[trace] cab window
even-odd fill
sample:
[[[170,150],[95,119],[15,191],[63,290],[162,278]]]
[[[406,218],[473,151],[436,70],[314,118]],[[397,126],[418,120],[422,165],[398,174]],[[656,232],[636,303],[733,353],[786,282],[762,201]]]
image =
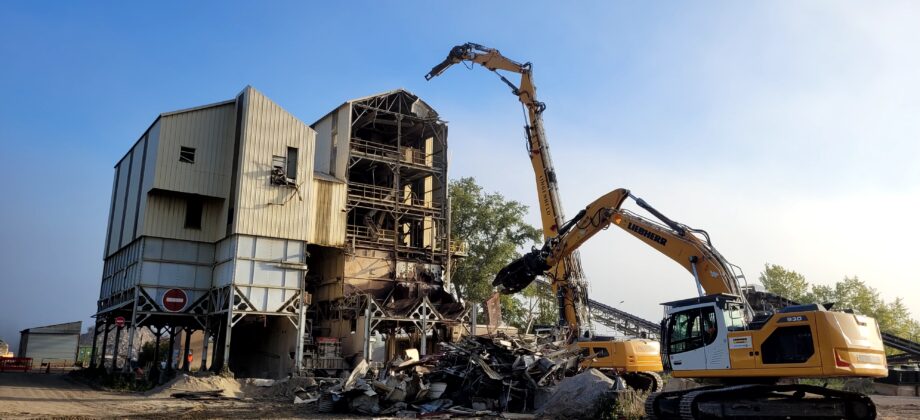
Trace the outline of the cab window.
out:
[[[739,306],[733,306],[730,306],[723,312],[725,324],[727,327],[728,331],[740,331],[745,329],[743,314],[743,312]]]
[[[693,350],[704,346],[713,342],[717,334],[717,327],[715,313],[712,307],[698,308],[683,311],[672,315],[668,326],[669,346],[669,353],[674,354]]]

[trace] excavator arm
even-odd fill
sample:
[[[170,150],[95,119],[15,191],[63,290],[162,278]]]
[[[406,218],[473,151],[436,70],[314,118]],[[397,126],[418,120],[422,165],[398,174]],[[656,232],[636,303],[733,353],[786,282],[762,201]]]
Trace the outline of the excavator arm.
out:
[[[536,88],[533,82],[531,63],[520,63],[503,56],[498,50],[473,43],[467,43],[453,47],[445,60],[433,67],[425,77],[427,81],[440,75],[455,64],[467,62],[480,65],[496,74],[511,90],[525,108],[528,116],[528,123],[525,127],[527,142],[527,149],[535,175],[544,239],[548,240],[558,236],[560,227],[565,219],[561,207],[556,177],[543,127],[542,114],[546,107],[544,103],[537,100]],[[558,301],[560,322],[573,330],[590,328],[589,315],[587,308],[587,291],[582,280],[584,276],[578,254],[575,252],[554,261],[554,265],[546,270]],[[500,71],[504,71],[520,74],[520,80],[517,85],[504,76]]]
[[[544,271],[572,253],[589,239],[612,224],[622,229],[676,262],[693,274],[700,295],[725,293],[743,297],[735,270],[712,245],[707,233],[673,221],[641,199],[634,197],[627,189],[617,189],[606,194],[593,202],[560,229],[560,235],[547,241],[542,248],[536,249],[502,269],[492,283],[505,293],[515,293],[525,287]],[[633,198],[639,206],[653,214],[660,222],[656,222],[620,207],[629,198]]]

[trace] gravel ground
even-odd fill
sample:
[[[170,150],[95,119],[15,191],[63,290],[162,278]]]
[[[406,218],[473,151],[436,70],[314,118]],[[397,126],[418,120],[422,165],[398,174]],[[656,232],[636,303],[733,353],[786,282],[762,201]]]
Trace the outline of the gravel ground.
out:
[[[13,418],[56,418],[71,419],[94,418],[182,418],[186,419],[223,418],[243,419],[248,418],[306,418],[345,419],[361,417],[337,415],[333,416],[305,413],[292,404],[259,400],[243,400],[191,401],[172,398],[157,394],[149,396],[133,393],[117,393],[96,390],[60,374],[16,373],[0,373],[0,419]],[[878,406],[879,419],[920,419],[920,397],[871,396]]]
[[[247,400],[238,401],[230,400],[192,401],[173,398],[158,394],[147,396],[135,393],[119,393],[96,390],[61,374],[15,373],[1,373],[0,378],[0,419],[13,418],[58,418],[71,419],[94,418],[184,418],[188,419],[207,418],[317,418],[317,414],[309,414],[302,412],[292,404]],[[341,416],[326,416],[322,418],[349,418]]]

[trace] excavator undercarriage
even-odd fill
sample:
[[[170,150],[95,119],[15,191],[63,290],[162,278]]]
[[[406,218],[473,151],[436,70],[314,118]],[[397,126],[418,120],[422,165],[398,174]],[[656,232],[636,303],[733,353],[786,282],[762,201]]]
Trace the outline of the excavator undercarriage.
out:
[[[869,397],[859,393],[831,389],[819,386],[799,384],[780,385],[766,384],[745,384],[730,386],[711,386],[679,391],[655,392],[646,399],[645,408],[647,419],[730,419],[825,418],[861,420],[870,420],[876,417],[875,405]]]

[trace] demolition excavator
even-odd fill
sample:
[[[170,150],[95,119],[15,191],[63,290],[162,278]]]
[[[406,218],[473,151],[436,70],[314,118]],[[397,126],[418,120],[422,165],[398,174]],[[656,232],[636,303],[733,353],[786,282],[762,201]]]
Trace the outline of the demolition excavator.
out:
[[[709,385],[687,390],[652,393],[646,401],[646,414],[651,418],[701,419],[706,418],[822,418],[875,419],[876,413],[872,400],[864,394],[795,383],[794,378],[822,378],[883,377],[888,375],[882,339],[876,320],[847,310],[831,310],[820,304],[790,306],[771,313],[754,313],[740,288],[745,276],[740,268],[729,263],[714,247],[708,233],[674,221],[625,189],[617,189],[602,196],[560,227],[559,234],[500,271],[493,284],[508,294],[520,290],[600,231],[615,225],[680,264],[692,274],[699,297],[664,303],[666,316],[662,323],[662,357],[675,378],[704,378]],[[620,207],[630,197],[640,207],[653,215],[656,221]]]
[[[588,306],[587,288],[578,253],[574,251],[555,261],[545,272],[556,298],[559,316],[558,324],[571,341],[577,340],[578,345],[589,353],[584,365],[621,375],[630,387],[653,391],[661,388],[661,379],[657,372],[664,370],[659,355],[659,342],[646,339],[615,340],[592,337]],[[546,241],[557,237],[564,218],[560,201],[557,180],[543,126],[542,114],[546,108],[545,104],[537,99],[531,63],[520,63],[505,57],[498,50],[473,43],[468,43],[452,48],[446,59],[431,69],[425,77],[427,81],[440,75],[453,65],[463,63],[477,64],[495,73],[519,100],[525,110],[527,121],[525,127],[526,149],[535,174],[543,233]],[[501,71],[519,74],[520,80],[517,85],[504,76]]]

